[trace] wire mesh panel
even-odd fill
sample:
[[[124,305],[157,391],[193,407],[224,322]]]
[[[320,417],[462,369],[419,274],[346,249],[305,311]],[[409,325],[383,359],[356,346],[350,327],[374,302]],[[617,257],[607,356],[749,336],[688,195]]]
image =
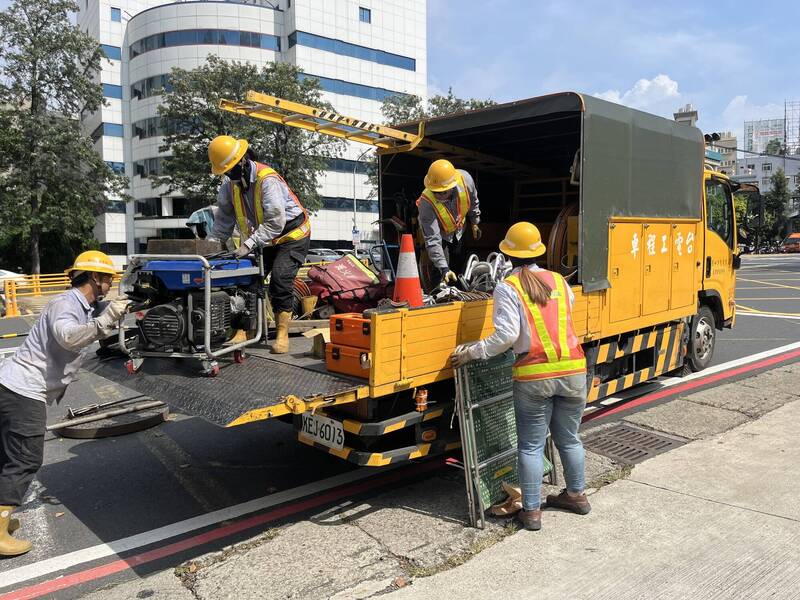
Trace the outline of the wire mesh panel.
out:
[[[456,374],[458,411],[460,422],[471,524],[484,526],[484,512],[492,505],[504,499],[506,495],[502,483],[518,486],[517,453],[517,439],[512,388],[512,368],[515,358],[513,352],[509,351],[502,355],[483,361],[474,361],[459,369]],[[552,473],[551,456],[544,456],[544,474]],[[545,452],[549,455],[549,444]]]

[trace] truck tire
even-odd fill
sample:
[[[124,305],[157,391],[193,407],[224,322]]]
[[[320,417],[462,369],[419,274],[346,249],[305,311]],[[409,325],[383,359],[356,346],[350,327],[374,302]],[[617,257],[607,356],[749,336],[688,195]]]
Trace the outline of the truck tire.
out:
[[[684,367],[684,371],[697,372],[706,368],[710,363],[713,357],[716,339],[716,325],[713,311],[706,305],[701,305],[699,311],[691,320],[688,349]]]

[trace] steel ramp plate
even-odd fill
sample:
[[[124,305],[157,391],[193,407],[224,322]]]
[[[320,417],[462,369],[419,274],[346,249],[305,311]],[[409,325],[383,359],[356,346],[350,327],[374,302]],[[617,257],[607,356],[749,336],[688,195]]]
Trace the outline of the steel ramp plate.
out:
[[[367,381],[329,373],[317,368],[296,366],[260,356],[249,355],[243,364],[236,364],[229,358],[219,358],[220,372],[216,378],[202,375],[200,361],[193,359],[146,358],[137,374],[127,374],[124,358],[116,357],[103,360],[93,358],[85,363],[83,369],[155,399],[163,401],[182,412],[203,418],[217,425],[226,426],[242,415],[253,410],[282,404],[285,396],[290,395],[306,398],[320,394],[328,396],[348,391],[367,385]]]

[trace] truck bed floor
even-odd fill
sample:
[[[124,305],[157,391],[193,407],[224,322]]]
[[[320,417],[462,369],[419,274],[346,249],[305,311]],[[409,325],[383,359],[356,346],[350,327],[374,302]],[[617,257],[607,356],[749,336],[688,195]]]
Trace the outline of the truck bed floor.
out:
[[[161,400],[185,413],[203,418],[217,425],[225,426],[249,411],[281,404],[284,397],[291,394],[303,398],[311,397],[320,394],[328,396],[352,390],[367,384],[366,380],[326,372],[324,361],[313,357],[305,350],[310,348],[310,341],[303,338],[291,338],[291,354],[271,355],[265,347],[256,346],[246,349],[247,358],[243,364],[235,364],[229,356],[219,359],[220,372],[217,377],[210,378],[202,374],[200,361],[191,359],[146,358],[137,374],[129,375],[126,370],[125,359],[118,356],[106,359],[93,358],[84,364],[85,370],[157,400]]]

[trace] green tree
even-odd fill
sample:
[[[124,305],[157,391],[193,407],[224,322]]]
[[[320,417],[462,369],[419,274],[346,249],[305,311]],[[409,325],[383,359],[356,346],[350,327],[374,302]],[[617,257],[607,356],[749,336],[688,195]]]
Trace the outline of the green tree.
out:
[[[163,123],[167,124],[162,151],[171,151],[171,156],[165,159],[162,176],[153,181],[158,185],[165,185],[168,192],[178,192],[199,205],[208,205],[215,201],[221,178],[211,175],[207,155],[207,145],[217,135],[225,134],[247,139],[260,160],[269,164],[279,172],[309,210],[317,210],[321,205],[318,190],[320,176],[331,157],[338,156],[345,143],[335,138],[224,111],[218,108],[219,99],[243,100],[247,91],[252,90],[332,111],[331,105],[323,101],[318,80],[304,76],[298,67],[284,63],[273,63],[260,67],[249,63],[229,62],[210,54],[205,64],[192,70],[173,69],[170,76],[171,90],[165,93],[159,111]]]
[[[99,108],[104,101],[98,75],[103,54],[98,42],[70,23],[69,15],[79,9],[73,0],[15,0],[0,16],[0,243],[11,240],[27,249],[28,260],[22,266],[34,273],[40,273],[42,239],[57,239],[68,247],[82,248],[91,242],[95,215],[103,211],[108,193],[122,195],[126,179],[115,175],[95,150],[91,139],[81,131],[80,116]],[[61,256],[59,269],[69,262],[71,256]]]
[[[765,150],[765,154],[772,155],[783,155],[782,141],[778,138],[774,138],[769,140],[766,146]]]
[[[790,195],[786,176],[783,169],[778,169],[770,178],[771,190],[764,194],[764,205],[765,221],[764,226],[765,232],[769,239],[777,239],[786,236],[787,220],[787,210],[790,199]]]
[[[388,123],[399,123],[437,117],[484,108],[496,104],[494,100],[468,99],[462,99],[455,96],[449,87],[447,95],[436,95],[429,98],[427,107],[424,107],[421,99],[416,95],[394,96],[385,99],[382,105],[382,114]]]

